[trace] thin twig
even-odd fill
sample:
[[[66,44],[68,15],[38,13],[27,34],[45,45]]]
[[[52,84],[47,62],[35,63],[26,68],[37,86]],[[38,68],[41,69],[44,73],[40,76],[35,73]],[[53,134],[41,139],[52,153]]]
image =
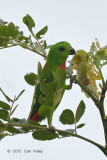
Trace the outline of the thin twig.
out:
[[[34,38],[35,38],[41,48],[43,53],[44,53],[44,57],[46,57],[46,52],[41,45],[39,41],[32,30],[29,30]]]

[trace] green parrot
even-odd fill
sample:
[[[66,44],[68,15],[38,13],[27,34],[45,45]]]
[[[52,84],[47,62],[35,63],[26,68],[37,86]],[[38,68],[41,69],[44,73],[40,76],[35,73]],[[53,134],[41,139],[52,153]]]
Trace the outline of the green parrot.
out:
[[[57,43],[50,48],[46,63],[42,71],[39,82],[38,83],[35,87],[35,91],[34,93],[32,105],[28,120],[35,121],[39,122],[47,118],[49,127],[50,129],[52,126],[52,119],[53,113],[59,104],[61,100],[63,95],[66,88],[65,79],[66,81],[66,61],[69,55],[71,55],[75,54],[75,51],[68,42],[62,41],[64,42],[61,42]]]

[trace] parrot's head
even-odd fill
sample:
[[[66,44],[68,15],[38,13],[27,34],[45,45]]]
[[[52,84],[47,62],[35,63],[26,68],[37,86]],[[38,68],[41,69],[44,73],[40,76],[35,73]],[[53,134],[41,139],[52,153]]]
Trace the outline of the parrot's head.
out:
[[[50,63],[51,67],[52,65],[57,66],[61,66],[65,61],[66,63],[66,59],[67,59],[69,55],[72,55],[76,53],[75,51],[68,42],[63,41],[63,42],[56,43],[56,44],[51,47],[49,52],[47,61],[49,65]]]

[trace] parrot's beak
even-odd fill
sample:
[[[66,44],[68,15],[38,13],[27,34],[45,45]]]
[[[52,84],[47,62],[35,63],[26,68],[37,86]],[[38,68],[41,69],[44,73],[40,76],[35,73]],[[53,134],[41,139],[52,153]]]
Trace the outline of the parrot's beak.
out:
[[[74,48],[71,47],[70,50],[69,55],[73,55],[76,54],[76,50],[75,52]]]

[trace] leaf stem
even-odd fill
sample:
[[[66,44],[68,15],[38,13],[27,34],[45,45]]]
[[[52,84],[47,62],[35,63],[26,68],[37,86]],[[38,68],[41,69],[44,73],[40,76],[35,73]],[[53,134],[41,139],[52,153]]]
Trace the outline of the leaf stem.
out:
[[[46,52],[43,48],[39,41],[32,30],[30,30],[31,33],[34,38],[35,38],[39,45],[42,50],[42,53],[43,51],[45,58],[46,56]]]
[[[31,51],[36,53],[45,58],[47,58],[46,54],[43,54],[37,50],[36,49],[33,45],[29,45],[19,41],[15,39],[10,38],[10,40],[12,40],[16,43],[12,43],[8,42],[7,45],[8,46],[0,47],[0,49],[10,48],[8,47],[18,46],[18,45],[25,49],[27,49]],[[5,44],[6,44],[6,43],[5,42]],[[41,45],[41,47],[42,47],[42,46]]]
[[[1,49],[3,49],[16,46],[20,44],[12,44],[12,45],[1,47],[0,48]]]
[[[8,118],[9,125],[11,123],[10,116],[11,118],[12,110],[13,106],[15,102],[15,96],[14,99],[10,108],[10,112]]]
[[[105,86],[105,82],[101,69],[98,67],[97,67],[99,71],[102,81],[103,86]]]
[[[18,43],[22,48],[27,49],[31,51],[35,52],[41,56],[45,58],[48,57],[42,54],[42,53],[35,49],[35,46],[34,48],[31,44],[31,46],[29,45],[18,41]],[[16,40],[16,42],[17,42],[17,41]]]
[[[13,100],[8,97],[0,87],[0,90],[8,102],[13,102]]]
[[[75,129],[75,134],[77,134],[76,125],[76,120],[74,121]]]

